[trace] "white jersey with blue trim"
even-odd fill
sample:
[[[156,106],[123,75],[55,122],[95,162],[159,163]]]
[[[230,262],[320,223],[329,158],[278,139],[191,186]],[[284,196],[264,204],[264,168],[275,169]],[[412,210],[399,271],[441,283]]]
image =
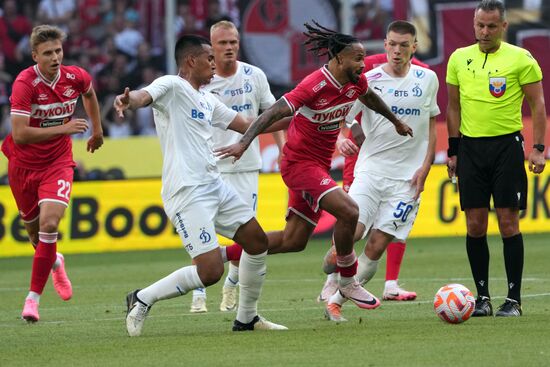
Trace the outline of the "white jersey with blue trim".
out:
[[[151,105],[153,109],[155,124],[163,155],[162,186],[161,193],[163,200],[168,200],[183,187],[205,184],[216,180],[220,174],[216,165],[217,159],[213,152],[213,143],[212,138],[213,126],[222,129],[226,129],[236,116],[236,112],[228,108],[205,89],[195,90],[188,81],[178,76],[168,75],[157,79],[148,86],[142,89],[150,94],[153,101]]]
[[[261,69],[252,65],[238,61],[237,72],[233,75],[227,78],[221,77],[216,74],[210,83],[203,88],[209,91],[228,107],[242,114],[248,118],[256,118],[261,110],[265,110],[275,103],[275,99],[270,90],[267,78]],[[233,158],[226,158],[218,161],[218,167],[221,172],[238,172],[260,170],[262,165],[259,140],[257,137],[245,152],[240,159],[233,163]],[[214,129],[213,134],[214,148],[221,147],[236,143],[243,137],[240,133],[229,130]]]
[[[366,73],[369,87],[380,96],[397,117],[412,128],[414,137],[397,135],[394,125],[383,116],[364,106],[360,101],[356,101],[355,111],[360,107],[362,114],[361,125],[366,138],[360,150],[354,173],[356,177],[359,172],[374,173],[383,177],[400,180],[410,180],[418,168],[420,168],[426,156],[429,138],[429,122],[431,117],[437,116],[440,112],[437,102],[437,94],[439,86],[436,74],[431,70],[413,64],[405,77],[399,78],[388,75],[383,69],[383,65]],[[354,118],[357,114],[352,112],[347,118]]]

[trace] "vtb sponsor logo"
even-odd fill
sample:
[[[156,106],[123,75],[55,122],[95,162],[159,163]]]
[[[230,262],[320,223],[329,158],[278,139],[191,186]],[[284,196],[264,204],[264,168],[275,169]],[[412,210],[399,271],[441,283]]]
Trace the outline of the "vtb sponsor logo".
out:
[[[32,108],[31,118],[40,119],[47,119],[59,117],[60,118],[71,116],[74,112],[77,101],[76,99],[62,103],[57,103],[45,105],[33,105]]]
[[[349,112],[353,104],[349,104],[339,108],[331,110],[324,112],[318,112],[314,113],[311,119],[313,122],[317,122],[321,123],[326,122],[330,122],[331,120],[344,118]]]

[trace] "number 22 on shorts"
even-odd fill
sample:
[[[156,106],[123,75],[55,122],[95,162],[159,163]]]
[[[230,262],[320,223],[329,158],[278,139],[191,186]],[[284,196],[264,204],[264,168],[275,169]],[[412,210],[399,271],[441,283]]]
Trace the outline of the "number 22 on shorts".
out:
[[[67,200],[71,199],[70,198],[69,196],[71,191],[71,184],[69,181],[65,181],[65,180],[60,179],[56,182],[58,182],[59,188],[57,192],[58,196]]]

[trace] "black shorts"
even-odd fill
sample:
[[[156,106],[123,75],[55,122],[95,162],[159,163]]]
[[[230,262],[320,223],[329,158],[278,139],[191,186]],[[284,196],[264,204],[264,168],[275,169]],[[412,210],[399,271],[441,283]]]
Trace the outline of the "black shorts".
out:
[[[518,208],[522,210],[526,208],[527,198],[527,177],[524,162],[524,140],[520,132],[494,137],[485,137],[477,138],[463,137],[460,143],[457,158],[457,173],[459,186],[460,202],[462,210],[472,208],[489,208],[491,195],[495,208]]]

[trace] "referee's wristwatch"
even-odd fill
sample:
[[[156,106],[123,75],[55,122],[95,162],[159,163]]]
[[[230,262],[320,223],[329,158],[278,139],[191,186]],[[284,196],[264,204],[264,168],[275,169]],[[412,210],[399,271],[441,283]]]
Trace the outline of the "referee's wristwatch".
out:
[[[543,144],[534,144],[533,147],[535,149],[542,153],[543,152],[545,151],[545,145]]]

